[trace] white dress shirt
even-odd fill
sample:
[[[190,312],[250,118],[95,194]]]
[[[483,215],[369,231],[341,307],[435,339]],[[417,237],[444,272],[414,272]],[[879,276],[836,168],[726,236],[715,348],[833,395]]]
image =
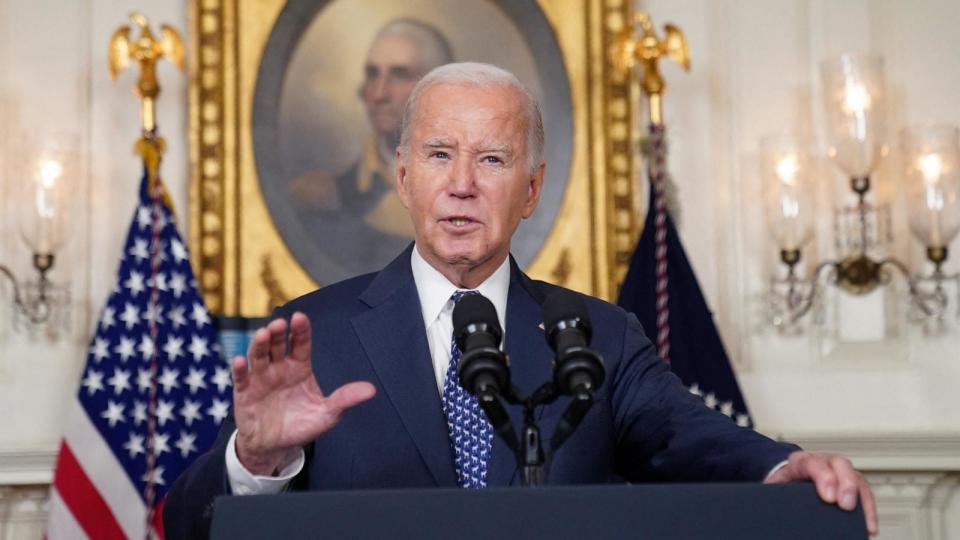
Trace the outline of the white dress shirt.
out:
[[[459,289],[423,258],[415,245],[411,255],[411,268],[418,294],[438,390],[441,395],[445,377],[451,359],[453,295]],[[226,470],[232,492],[237,495],[260,494],[274,494],[283,491],[291,479],[301,471],[305,463],[304,451],[300,448],[293,450],[281,466],[277,476],[261,476],[250,473],[237,458],[235,440],[237,434],[235,430],[228,442],[226,450]],[[491,301],[496,309],[501,328],[506,329],[505,319],[510,279],[510,265],[508,256],[493,274],[474,289]]]

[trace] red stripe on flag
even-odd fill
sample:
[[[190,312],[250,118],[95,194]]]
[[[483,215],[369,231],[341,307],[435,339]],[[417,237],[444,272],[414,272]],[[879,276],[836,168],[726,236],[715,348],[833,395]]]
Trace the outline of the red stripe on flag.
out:
[[[165,497],[159,501],[155,508],[153,515],[153,521],[152,526],[159,539],[163,540],[165,536],[163,525],[163,512],[165,504]]]
[[[77,522],[90,538],[105,539],[126,539],[124,533],[109,507],[95,486],[89,479],[76,459],[65,440],[61,445],[54,480],[54,486],[64,503],[70,510]]]

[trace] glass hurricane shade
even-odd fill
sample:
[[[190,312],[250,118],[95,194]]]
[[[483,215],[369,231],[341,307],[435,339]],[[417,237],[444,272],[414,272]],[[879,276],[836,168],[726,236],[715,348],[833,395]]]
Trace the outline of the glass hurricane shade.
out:
[[[809,164],[804,151],[796,138],[791,135],[770,135],[760,140],[760,160],[765,202],[765,213],[772,237],[782,251],[799,250],[813,237],[813,190],[809,180]]]
[[[37,254],[54,254],[62,245],[65,238],[70,211],[70,203],[74,195],[70,185],[76,177],[78,159],[73,146],[67,142],[54,138],[44,141],[40,148],[26,151],[22,155],[23,159],[15,169],[16,181],[20,183],[22,191],[20,198],[20,230],[22,238],[32,251]]]
[[[821,66],[823,90],[829,135],[829,154],[848,177],[867,177],[876,168],[885,151],[883,138],[884,82],[882,60],[879,56],[846,54],[822,62]]]
[[[954,126],[940,126],[908,127],[901,132],[901,144],[906,179],[908,183],[908,207],[910,227],[914,235],[928,248],[946,248],[960,231],[960,130]]]

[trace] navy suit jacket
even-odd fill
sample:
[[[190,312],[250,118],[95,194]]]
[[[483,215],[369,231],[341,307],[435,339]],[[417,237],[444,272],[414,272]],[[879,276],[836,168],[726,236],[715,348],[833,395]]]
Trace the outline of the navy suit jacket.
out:
[[[378,392],[372,400],[346,412],[337,426],[307,446],[308,463],[293,484],[293,489],[351,489],[456,487],[454,461],[431,360],[408,248],[382,271],[328,286],[292,301],[278,310],[278,317],[301,311],[309,317],[313,332],[313,366],[321,388],[328,392],[347,382],[365,380],[374,384]],[[689,393],[658,357],[635,316],[596,298],[583,296],[595,329],[592,344],[605,358],[607,377],[592,409],[550,463],[548,484],[681,481],[758,481],[797,447],[775,442],[751,430],[742,428]],[[507,307],[504,349],[510,357],[513,383],[527,394],[551,378],[552,353],[540,327],[542,301],[559,287],[529,279],[512,260]],[[168,538],[206,537],[209,528],[213,498],[230,492],[225,470],[225,445],[235,426],[228,418],[213,449],[198,459],[175,483],[167,497],[163,516]],[[487,481],[491,487],[520,483],[515,457],[499,438],[495,437]],[[564,398],[540,410],[540,425],[546,441],[569,400]],[[519,427],[519,407],[509,411]]]

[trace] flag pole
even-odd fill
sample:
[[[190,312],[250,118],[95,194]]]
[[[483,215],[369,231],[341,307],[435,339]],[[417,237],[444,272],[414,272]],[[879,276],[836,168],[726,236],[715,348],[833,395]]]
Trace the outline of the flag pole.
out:
[[[183,43],[179,33],[169,25],[161,25],[160,39],[156,38],[151,30],[147,17],[140,13],[130,14],[130,22],[140,30],[139,38],[131,39],[131,25],[118,27],[110,39],[108,54],[109,73],[112,80],[134,60],[140,65],[140,73],[133,91],[140,101],[141,134],[134,145],[134,152],[142,158],[146,183],[146,195],[152,202],[150,216],[152,234],[149,243],[150,268],[148,309],[157,310],[160,303],[160,284],[163,243],[161,239],[164,225],[164,206],[173,213],[172,201],[160,178],[160,163],[166,147],[165,140],[159,135],[156,120],[156,101],[161,91],[156,70],[158,61],[165,58],[183,71],[184,67]],[[159,335],[158,317],[150,317],[148,332],[151,345],[150,364],[150,384],[147,408],[146,469],[143,497],[146,505],[145,526],[145,540],[152,538],[157,500],[157,483],[156,472],[162,470],[158,464],[157,433],[157,417],[159,354],[156,346]]]
[[[690,71],[689,49],[684,34],[675,26],[669,23],[664,26],[664,39],[658,38],[648,13],[639,12],[632,18],[632,23],[621,31],[614,48],[614,66],[623,76],[635,68],[642,71],[639,75],[641,88],[646,99],[649,117],[649,134],[641,148],[648,162],[654,223],[656,288],[656,343],[658,354],[664,361],[670,363],[670,320],[667,245],[667,186],[669,179],[666,166],[666,154],[665,131],[663,123],[662,98],[666,85],[659,69],[660,59],[665,56],[676,62],[685,70]]]

